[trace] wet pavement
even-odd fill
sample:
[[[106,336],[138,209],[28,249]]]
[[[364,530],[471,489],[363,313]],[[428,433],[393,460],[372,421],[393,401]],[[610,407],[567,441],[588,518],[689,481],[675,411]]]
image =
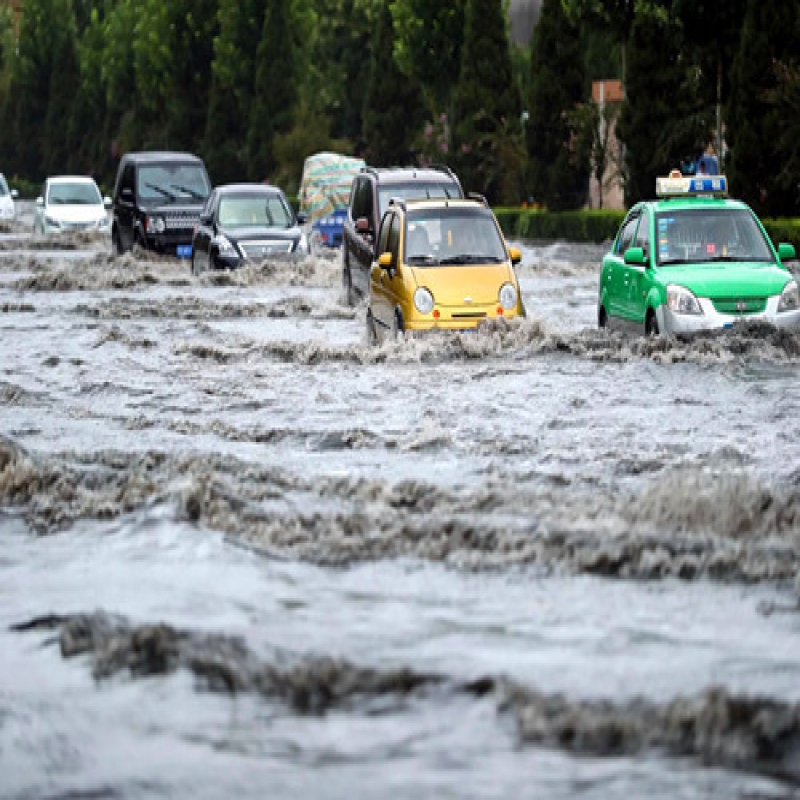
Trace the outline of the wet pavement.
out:
[[[107,241],[89,237],[31,240],[24,218],[0,236],[0,798],[265,796],[296,797],[800,798],[800,437],[800,334],[753,327],[688,340],[639,338],[596,330],[594,305],[602,246],[524,243],[519,277],[529,318],[470,332],[411,338],[373,348],[366,344],[363,309],[344,306],[336,255],[192,277],[186,262],[137,253],[113,258]]]

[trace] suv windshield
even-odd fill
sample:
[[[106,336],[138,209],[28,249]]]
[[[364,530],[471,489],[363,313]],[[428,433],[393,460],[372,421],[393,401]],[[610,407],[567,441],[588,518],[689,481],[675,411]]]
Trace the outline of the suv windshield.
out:
[[[405,261],[410,264],[436,266],[441,265],[502,263],[507,257],[505,246],[490,211],[486,209],[452,208],[436,208],[409,212],[406,221],[406,250]]]
[[[293,215],[282,198],[277,195],[272,196],[258,195],[241,195],[239,196],[225,196],[220,201],[218,216],[220,225],[227,228],[248,227],[253,226],[287,228],[293,224]]]
[[[421,199],[426,198],[437,199],[452,199],[461,198],[461,192],[455,183],[431,182],[416,181],[407,183],[387,184],[380,185],[378,189],[379,203],[381,209],[387,208],[390,200],[395,197],[405,199]]]
[[[9,194],[9,190],[4,175],[0,173],[0,197],[5,196]]]
[[[747,261],[771,262],[775,259],[765,238],[750,212],[745,209],[709,209],[675,210],[656,214],[656,227],[658,264],[662,266],[704,262]]]
[[[162,164],[141,166],[138,171],[137,182],[137,195],[143,202],[191,202],[204,201],[208,196],[210,189],[203,166],[195,164]]]
[[[95,184],[84,182],[76,182],[74,183],[54,183],[49,186],[47,202],[51,204],[95,205],[103,203],[98,189]]]

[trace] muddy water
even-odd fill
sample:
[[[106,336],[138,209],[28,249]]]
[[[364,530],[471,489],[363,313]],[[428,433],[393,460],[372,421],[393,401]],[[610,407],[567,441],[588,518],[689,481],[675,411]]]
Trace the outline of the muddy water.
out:
[[[687,341],[636,339],[594,330],[596,278],[602,247],[525,245],[520,277],[529,319],[479,332],[410,339],[370,349],[364,339],[363,310],[343,306],[336,258],[269,264],[231,274],[191,277],[185,262],[138,255],[113,258],[101,239],[31,240],[24,220],[0,240],[0,797],[318,797],[791,798],[800,786],[800,619],[796,578],[800,553],[800,336],[754,328]]]

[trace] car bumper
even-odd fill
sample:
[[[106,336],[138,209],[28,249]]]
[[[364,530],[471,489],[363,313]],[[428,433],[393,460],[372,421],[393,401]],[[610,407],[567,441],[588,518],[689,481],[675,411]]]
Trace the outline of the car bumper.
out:
[[[738,315],[724,314],[716,311],[711,301],[706,298],[698,298],[703,311],[701,315],[676,314],[662,304],[657,310],[657,315],[660,332],[668,334],[690,334],[705,331],[729,328],[738,323],[754,321],[767,323],[780,328],[800,328],[800,310],[777,313],[779,297],[775,296],[768,299],[766,309],[761,313]]]
[[[437,319],[432,316],[425,316],[415,315],[405,320],[405,327],[407,331],[446,330],[463,330],[476,329],[483,321],[491,319],[513,319],[520,315],[514,310],[498,314],[496,306],[486,311],[479,311],[468,309],[445,312]]]

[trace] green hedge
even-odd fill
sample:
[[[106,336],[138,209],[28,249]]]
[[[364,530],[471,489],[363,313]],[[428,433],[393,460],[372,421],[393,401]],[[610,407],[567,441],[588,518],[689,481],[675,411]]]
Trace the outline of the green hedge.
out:
[[[497,208],[495,213],[505,235],[510,238],[541,240],[560,240],[601,243],[613,239],[625,215],[625,211],[613,210],[595,210],[552,212],[538,209],[516,208]]]
[[[619,210],[587,210],[560,212],[550,212],[539,209],[501,207],[495,209],[495,214],[507,238],[551,241],[556,240],[596,243],[610,242],[615,236],[626,212]],[[800,218],[762,219],[766,232],[775,244],[785,242],[793,244],[800,255]]]

